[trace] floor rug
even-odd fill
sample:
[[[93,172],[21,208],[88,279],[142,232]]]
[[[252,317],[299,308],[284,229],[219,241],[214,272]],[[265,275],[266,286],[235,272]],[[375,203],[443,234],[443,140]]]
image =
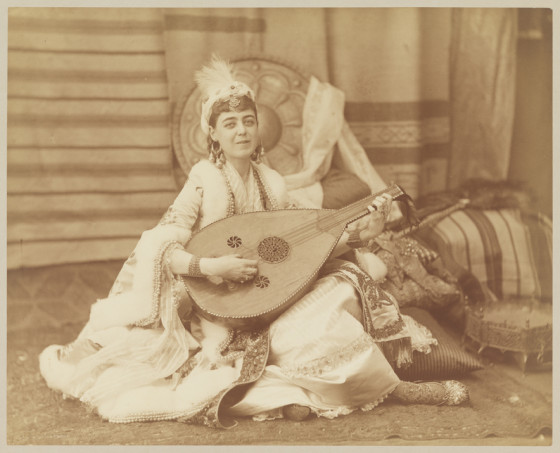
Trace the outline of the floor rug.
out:
[[[249,419],[240,420],[234,429],[220,430],[171,422],[136,423],[123,425],[104,422],[97,415],[90,413],[78,402],[64,399],[46,386],[39,373],[37,356],[49,344],[64,344],[73,340],[89,316],[89,306],[98,298],[105,297],[122,263],[118,262],[105,262],[12,271],[8,272],[7,391],[7,443],[14,445],[222,445],[361,445],[382,441],[389,443],[393,439],[413,441],[444,440],[469,444],[478,439],[503,438],[512,444],[544,435],[549,441],[552,430],[552,372],[524,376],[520,370],[498,363],[486,367],[462,379],[470,388],[471,400],[467,407],[404,406],[388,401],[369,412],[358,412],[332,420],[312,418],[303,422],[283,420],[256,422]]]
[[[37,356],[42,348],[52,343],[62,343],[72,340],[79,330],[79,325],[67,325],[60,329],[19,331],[8,335],[7,379],[7,444],[63,445],[98,444],[129,445],[264,445],[269,444],[286,445],[319,444],[323,445],[350,444],[362,445],[366,443],[394,438],[410,440],[455,439],[480,439],[490,437],[532,438],[543,432],[552,432],[552,401],[549,392],[542,393],[525,383],[521,373],[505,373],[501,366],[490,366],[475,372],[462,380],[470,387],[471,403],[464,407],[423,406],[419,405],[404,406],[388,401],[369,412],[358,412],[332,420],[313,418],[300,423],[284,420],[257,422],[247,419],[240,420],[237,426],[228,430],[218,430],[172,422],[135,423],[123,425],[104,422],[97,415],[90,413],[78,402],[64,399],[47,387],[39,374]]]

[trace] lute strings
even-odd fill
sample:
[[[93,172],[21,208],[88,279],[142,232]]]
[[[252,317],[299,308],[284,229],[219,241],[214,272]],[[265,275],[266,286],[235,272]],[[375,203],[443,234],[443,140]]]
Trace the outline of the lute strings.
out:
[[[290,247],[296,247],[308,241],[322,232],[329,231],[342,224],[347,224],[367,214],[367,208],[376,197],[387,192],[395,199],[404,194],[397,185],[393,185],[383,190],[368,196],[334,212],[329,217],[321,219],[315,219],[300,224],[282,236],[282,239],[286,241]],[[258,254],[256,250],[251,250],[250,254],[244,256],[250,258]]]

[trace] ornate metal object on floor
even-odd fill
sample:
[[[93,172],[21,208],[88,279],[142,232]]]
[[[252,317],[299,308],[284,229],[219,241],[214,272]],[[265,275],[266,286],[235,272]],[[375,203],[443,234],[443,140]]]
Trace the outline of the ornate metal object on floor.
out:
[[[529,356],[535,355],[537,362],[542,363],[546,354],[552,350],[552,305],[531,300],[507,301],[497,301],[486,306],[474,308],[468,307],[466,313],[466,320],[465,335],[479,345],[478,353],[489,347],[497,349],[503,352],[509,351],[516,353],[516,357],[524,373]]]

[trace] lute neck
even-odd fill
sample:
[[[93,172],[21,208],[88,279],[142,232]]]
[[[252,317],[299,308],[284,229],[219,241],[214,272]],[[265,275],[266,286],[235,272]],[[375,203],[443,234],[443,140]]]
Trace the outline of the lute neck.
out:
[[[367,208],[369,207],[375,198],[383,194],[389,194],[395,200],[407,194],[396,184],[393,184],[380,191],[366,197],[338,210],[333,214],[331,220],[333,223],[346,225],[368,214],[369,212]]]

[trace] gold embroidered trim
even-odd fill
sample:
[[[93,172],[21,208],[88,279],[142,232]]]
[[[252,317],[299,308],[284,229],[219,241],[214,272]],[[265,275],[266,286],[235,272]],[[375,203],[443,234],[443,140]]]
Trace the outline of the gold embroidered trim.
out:
[[[177,223],[178,218],[178,214],[176,210],[172,204],[167,210],[158,223],[158,225],[167,225]]]
[[[159,322],[160,299],[161,291],[162,277],[164,270],[170,272],[168,263],[164,259],[166,252],[182,247],[180,243],[176,241],[167,241],[161,246],[156,255],[154,262],[153,292],[152,295],[152,310],[149,316],[132,324],[139,327],[153,326],[156,327]]]
[[[219,414],[221,408],[221,404],[226,394],[238,386],[251,383],[255,381],[261,376],[267,361],[269,349],[269,333],[268,328],[258,331],[249,332],[243,331],[235,331],[236,337],[226,349],[226,354],[233,349],[245,346],[242,366],[239,378],[227,388],[213,398],[194,416],[177,419],[179,421],[191,424],[201,424],[215,428],[226,428],[220,419]]]
[[[363,322],[365,331],[376,341],[381,341],[399,333],[406,326],[398,309],[398,305],[392,296],[377,285],[372,278],[352,263],[346,262],[338,266],[338,271],[350,279],[356,286],[360,293],[362,301]],[[395,311],[395,321],[381,327],[375,327],[375,320],[376,316],[374,311],[386,309],[386,307],[392,307]]]
[[[228,201],[228,206],[227,210],[226,217],[230,217],[234,215],[235,213],[235,199],[231,185],[224,168],[222,167],[221,166],[220,171],[224,179],[225,184],[227,189]]]
[[[278,203],[271,190],[267,182],[257,167],[253,166],[254,175],[256,178],[260,193],[263,206],[265,210],[275,210],[279,209]],[[271,206],[267,206],[267,199],[270,205]]]
[[[347,406],[340,406],[334,409],[319,409],[310,407],[311,412],[317,416],[329,419],[333,419],[342,415],[347,415],[359,409],[364,412],[373,410],[389,397],[393,390],[391,390],[374,401],[357,407]],[[252,418],[253,421],[260,422],[284,418],[280,407],[272,410],[255,415]]]
[[[193,410],[172,412],[150,411],[131,414],[125,417],[114,419],[108,418],[110,422],[117,423],[174,420],[191,424],[201,424],[215,428],[226,428],[220,419],[219,414],[224,396],[237,386],[251,383],[257,380],[262,374],[268,357],[269,343],[268,329],[252,332],[235,331],[239,338],[232,341],[239,347],[246,344],[242,367],[239,378],[230,386],[205,402],[198,405],[199,409],[193,414]],[[179,369],[183,372],[190,373],[195,366],[198,359],[198,353],[190,359]]]
[[[327,373],[344,364],[348,363],[354,359],[356,355],[363,353],[374,346],[372,338],[367,334],[363,334],[351,343],[347,345],[343,348],[327,356],[322,357],[306,362],[287,367],[281,367],[282,372],[289,377],[312,376],[320,376],[325,373]]]
[[[112,423],[118,423],[120,424],[138,422],[155,421],[159,421],[174,420],[182,417],[189,416],[187,415],[197,409],[192,409],[188,411],[165,412],[157,411],[147,411],[145,412],[132,414],[128,416],[119,418],[108,418],[102,417],[108,421]],[[205,404],[204,403],[198,406],[201,407]]]
[[[336,409],[326,410],[322,410],[318,409],[310,408],[312,413],[319,417],[323,417],[329,419],[333,419],[339,416],[343,415],[347,415],[353,412],[357,409],[366,412],[372,410],[388,398],[392,391],[391,391],[379,398],[373,402],[357,407],[341,406]]]

